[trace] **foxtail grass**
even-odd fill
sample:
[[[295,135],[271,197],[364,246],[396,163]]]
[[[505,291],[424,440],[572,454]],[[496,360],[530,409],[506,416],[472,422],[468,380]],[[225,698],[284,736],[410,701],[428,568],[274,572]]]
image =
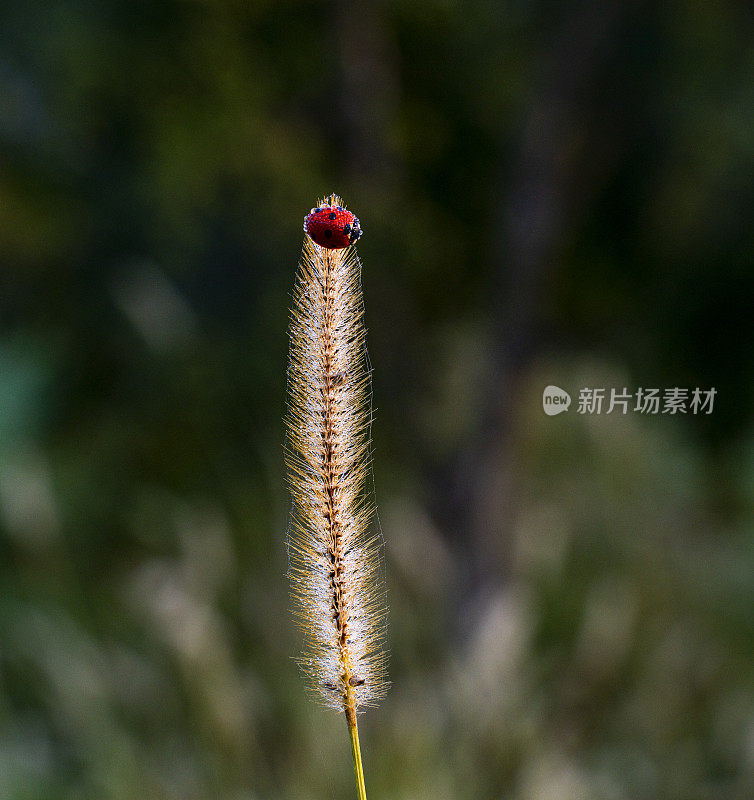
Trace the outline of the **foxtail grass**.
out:
[[[359,800],[366,800],[356,715],[381,700],[387,688],[384,637],[386,614],[384,584],[381,578],[381,537],[371,529],[375,512],[370,485],[371,376],[366,347],[360,261],[354,244],[342,249],[324,249],[305,236],[293,297],[289,334],[288,396],[286,461],[292,508],[288,538],[290,583],[295,619],[303,634],[303,650],[298,660],[308,688],[321,703],[344,713],[349,732]],[[344,205],[335,194],[319,204]]]

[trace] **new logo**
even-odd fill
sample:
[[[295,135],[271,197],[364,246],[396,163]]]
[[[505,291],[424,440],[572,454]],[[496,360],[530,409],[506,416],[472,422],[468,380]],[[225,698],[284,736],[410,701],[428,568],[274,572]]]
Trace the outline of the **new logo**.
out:
[[[549,385],[544,389],[542,400],[544,412],[550,416],[556,415],[568,410],[571,403],[571,397],[565,390],[553,385]]]

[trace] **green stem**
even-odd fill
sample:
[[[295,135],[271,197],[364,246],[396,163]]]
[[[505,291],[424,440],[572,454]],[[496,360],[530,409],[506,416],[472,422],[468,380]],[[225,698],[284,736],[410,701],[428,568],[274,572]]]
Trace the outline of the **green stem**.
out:
[[[366,794],[363,769],[360,748],[358,733],[358,728],[355,713],[346,713],[346,717],[349,730],[353,760],[358,792],[358,800],[366,800]]]

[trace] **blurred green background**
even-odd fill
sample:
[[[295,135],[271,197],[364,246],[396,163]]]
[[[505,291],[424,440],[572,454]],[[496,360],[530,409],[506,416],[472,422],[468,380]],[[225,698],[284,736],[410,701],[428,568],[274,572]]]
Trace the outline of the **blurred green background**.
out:
[[[306,212],[319,196],[338,191],[359,217],[375,407],[375,475],[390,601],[391,693],[360,722],[367,783],[373,800],[746,800],[754,796],[754,172],[754,28],[748,3],[639,2],[635,0],[340,2],[31,0],[2,4],[0,30],[0,797],[15,800],[316,800],[355,796],[344,718],[309,703],[292,658],[300,646],[288,612],[285,539],[289,504],[282,459],[288,308]],[[575,397],[583,387],[717,388],[711,415],[577,415]],[[571,392],[575,406],[559,417],[544,416],[540,397],[549,383]]]

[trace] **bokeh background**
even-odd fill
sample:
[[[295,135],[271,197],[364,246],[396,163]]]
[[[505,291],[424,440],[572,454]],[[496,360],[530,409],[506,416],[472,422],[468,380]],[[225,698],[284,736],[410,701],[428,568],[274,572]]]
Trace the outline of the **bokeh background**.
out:
[[[398,800],[745,800],[754,796],[754,46],[751,8],[744,2],[414,0],[410,2],[28,0],[1,4],[0,32],[0,797],[12,800],[309,800],[355,796],[344,719],[309,702],[292,659],[300,644],[288,613],[285,538],[289,505],[282,458],[288,307],[306,213],[319,196],[338,191],[363,222],[361,253],[374,383],[374,464],[391,610],[391,694],[360,722],[369,797]],[[565,388],[716,387],[711,415],[543,415],[540,396],[548,383]]]

